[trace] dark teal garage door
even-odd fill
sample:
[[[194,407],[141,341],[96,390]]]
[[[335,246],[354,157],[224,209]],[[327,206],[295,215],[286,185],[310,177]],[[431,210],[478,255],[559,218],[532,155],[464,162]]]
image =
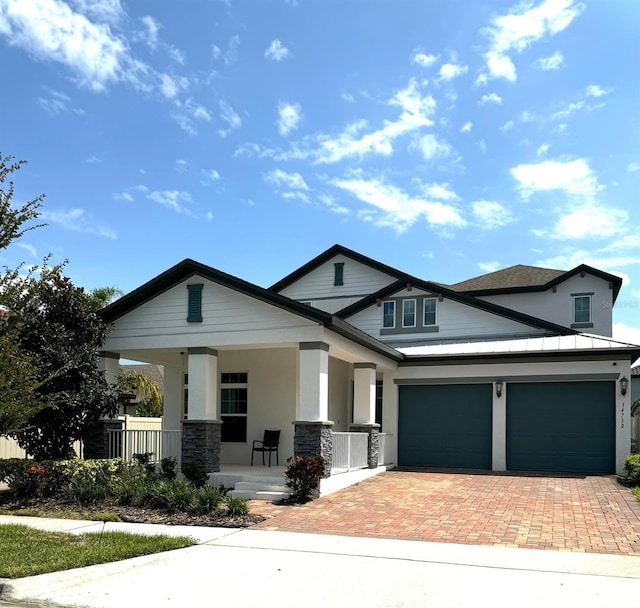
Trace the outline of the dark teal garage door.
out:
[[[507,466],[508,470],[573,472],[580,473],[613,473],[615,469],[615,386],[613,382],[559,382],[511,384],[507,385]]]
[[[398,457],[400,466],[491,469],[492,415],[492,384],[473,384],[468,385],[418,386],[399,386]]]

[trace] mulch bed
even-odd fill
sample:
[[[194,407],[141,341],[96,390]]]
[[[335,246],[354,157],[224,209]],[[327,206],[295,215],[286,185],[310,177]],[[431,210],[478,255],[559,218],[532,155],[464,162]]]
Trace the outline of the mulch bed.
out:
[[[85,519],[101,521],[97,514],[108,513],[116,514],[120,521],[132,523],[145,523],[171,525],[206,526],[211,527],[240,528],[250,527],[267,519],[265,516],[251,513],[243,517],[196,515],[188,513],[170,513],[162,510],[130,506],[109,504],[81,505],[56,498],[32,499],[17,499],[10,491],[1,491],[0,496],[0,515],[35,515],[43,517],[71,519]]]

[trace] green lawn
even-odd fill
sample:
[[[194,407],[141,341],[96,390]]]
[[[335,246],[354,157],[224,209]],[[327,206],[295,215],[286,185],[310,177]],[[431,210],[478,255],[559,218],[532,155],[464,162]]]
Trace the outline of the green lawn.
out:
[[[118,532],[90,533],[79,535],[43,531],[20,525],[0,525],[0,577],[16,578],[109,562],[195,545],[195,540],[188,537],[148,536]]]

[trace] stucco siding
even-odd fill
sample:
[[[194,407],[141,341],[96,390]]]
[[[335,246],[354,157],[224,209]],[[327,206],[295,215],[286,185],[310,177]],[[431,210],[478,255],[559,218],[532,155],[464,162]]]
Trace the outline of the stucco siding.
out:
[[[309,327],[318,324],[297,315],[210,281],[196,277],[192,277],[133,310],[115,321],[108,339],[112,340],[134,337],[226,333]],[[202,322],[187,323],[187,284],[203,283],[202,300]]]
[[[353,315],[346,319],[349,323],[362,330],[385,342],[412,341],[421,339],[430,340],[471,337],[483,337],[526,334],[534,335],[542,331],[520,323],[445,298],[436,304],[436,323],[437,331],[422,332],[416,331],[381,332],[382,324],[382,307],[373,305]],[[395,294],[388,299],[416,298],[433,295],[413,288],[411,292],[405,291]],[[422,315],[422,310],[418,307],[417,315]]]
[[[353,365],[330,356],[329,361],[329,420],[334,422],[333,430],[337,432],[340,431],[348,431],[351,418],[351,408],[353,372]]]
[[[263,438],[264,430],[281,430],[279,458],[281,466],[286,464],[286,459],[293,455],[293,437],[296,406],[297,348],[281,348],[279,349],[262,349],[238,351],[224,351],[219,353],[218,364],[219,374],[227,372],[248,372],[247,439],[247,443],[223,443],[221,447],[221,464],[249,465],[251,460],[251,449],[253,440]],[[256,453],[257,460],[261,465],[261,455]],[[274,466],[275,454],[271,457]],[[218,393],[220,388],[218,378]]]
[[[573,323],[573,301],[572,294],[581,293],[592,294],[592,317],[593,327],[581,331],[612,337],[612,305],[613,290],[609,288],[609,283],[595,276],[585,273],[584,277],[576,275],[557,285],[555,293],[551,289],[543,292],[522,293],[488,296],[483,296],[481,299],[567,327]]]
[[[361,297],[372,293],[395,281],[395,278],[356,261],[343,255],[338,255],[303,276],[294,283],[281,290],[281,294],[296,300],[314,300],[314,298],[327,298],[340,299],[351,296],[357,296]],[[343,263],[343,286],[334,286],[334,263]],[[334,309],[338,310],[352,303],[355,300],[345,300],[345,304]],[[319,300],[316,307],[324,309]]]

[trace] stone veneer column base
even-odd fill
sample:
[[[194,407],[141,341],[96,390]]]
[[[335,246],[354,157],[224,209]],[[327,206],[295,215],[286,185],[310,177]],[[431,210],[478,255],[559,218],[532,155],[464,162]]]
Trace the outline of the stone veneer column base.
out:
[[[124,425],[123,421],[116,419],[101,419],[94,425],[88,428],[83,437],[83,459],[106,459],[110,457],[109,450],[109,430],[122,430]],[[114,445],[122,449],[122,440],[114,441]],[[115,453],[112,457],[121,457],[122,453]]]
[[[350,424],[350,432],[368,433],[368,468],[372,469],[377,468],[379,460],[379,446],[378,437],[380,430],[380,424]]]
[[[222,420],[187,420],[182,420],[182,446],[181,465],[188,464],[193,464],[209,473],[218,472],[220,468],[221,426]]]
[[[328,421],[294,421],[294,455],[299,456],[320,455],[324,460],[324,468],[323,477],[327,478],[331,475],[332,461],[332,452],[333,444],[331,430],[334,422]]]

